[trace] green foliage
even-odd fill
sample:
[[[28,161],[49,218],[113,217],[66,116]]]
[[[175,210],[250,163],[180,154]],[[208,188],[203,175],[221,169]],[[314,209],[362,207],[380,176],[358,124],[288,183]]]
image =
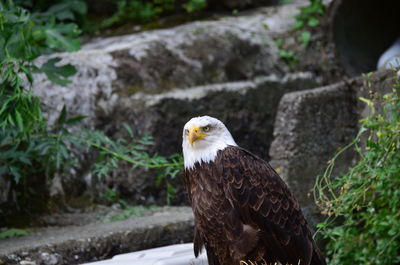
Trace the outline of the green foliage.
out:
[[[62,86],[67,86],[70,82],[67,78],[71,77],[72,76],[76,73],[76,70],[74,66],[67,64],[68,65],[58,66],[54,65],[62,59],[58,58],[51,58],[45,63],[41,66],[40,71],[41,71],[46,74],[49,79],[53,82]]]
[[[109,204],[113,204],[119,202],[120,198],[120,195],[118,191],[114,188],[110,189],[111,188],[107,188],[103,194],[100,196]]]
[[[0,230],[0,239],[12,238],[15,237],[20,237],[28,235],[28,231],[24,229],[20,229],[12,228],[10,229],[4,229]]]
[[[303,44],[306,48],[310,42],[312,36],[310,31],[303,29],[307,28],[312,28],[316,27],[320,25],[320,21],[325,12],[325,8],[323,4],[322,0],[309,0],[309,6],[300,7],[300,13],[295,16],[296,22],[293,29],[302,31],[300,35],[299,39]]]
[[[78,154],[84,152],[99,152],[95,167],[95,173],[101,176],[107,174],[110,169],[118,167],[119,161],[125,161],[135,167],[141,167],[158,170],[166,173],[165,177],[174,176],[175,172],[182,166],[181,162],[164,158],[157,155],[149,155],[146,150],[151,144],[151,138],[146,136],[137,140],[129,127],[125,126],[130,138],[126,140],[120,139],[115,141],[99,131],[83,130],[71,130],[71,125],[77,125],[85,116],[69,117],[65,106],[63,109],[54,128],[50,128],[42,114],[40,99],[34,96],[29,88],[33,82],[33,73],[44,73],[52,81],[60,85],[66,85],[70,82],[67,78],[76,73],[76,69],[71,65],[58,66],[59,58],[53,57],[40,66],[35,64],[35,59],[43,54],[48,54],[55,51],[75,51],[81,47],[77,37],[80,32],[77,26],[69,21],[75,19],[75,14],[81,15],[86,12],[86,6],[80,1],[63,1],[50,7],[47,11],[31,14],[25,9],[8,0],[0,3],[0,123],[0,178],[12,178],[12,186],[18,190],[16,202],[24,201],[31,205],[29,198],[37,197],[39,191],[33,186],[29,186],[32,180],[41,179],[43,184],[47,184],[49,179],[57,173],[62,173],[74,166],[78,165]]]
[[[132,129],[124,123],[124,127],[128,135],[128,138],[120,138],[115,141],[110,138],[100,131],[88,131],[82,130],[82,134],[78,137],[73,136],[70,143],[79,146],[85,146],[97,149],[99,151],[94,169],[94,173],[99,177],[106,176],[111,169],[115,169],[120,166],[120,162],[124,162],[130,164],[133,168],[140,167],[149,170],[155,170],[159,173],[155,183],[159,185],[165,182],[167,191],[167,204],[170,204],[171,199],[175,196],[176,192],[175,188],[170,184],[170,180],[174,179],[180,171],[183,165],[183,159],[181,155],[177,154],[173,155],[169,158],[164,157],[157,154],[151,155],[146,151],[149,147],[153,145],[152,137],[148,135],[139,138],[134,135]]]
[[[207,3],[207,1],[205,0],[189,0],[188,2],[183,5],[183,6],[188,13],[198,12],[198,11],[202,10],[206,7]]]
[[[80,131],[72,133],[67,129],[69,125],[73,125],[85,117],[79,116],[67,119],[66,109],[64,108],[57,123],[58,133],[52,137],[57,139],[58,149],[54,150],[55,156],[53,156],[57,165],[71,166],[78,163],[76,161],[77,157],[70,150],[74,150],[79,153],[97,150],[97,157],[93,169],[93,173],[100,178],[108,175],[111,170],[119,168],[122,163],[131,165],[132,169],[139,167],[149,170],[156,170],[159,174],[155,183],[160,184],[161,180],[165,180],[167,191],[167,203],[170,204],[170,199],[174,197],[175,193],[169,186],[168,180],[175,178],[180,171],[183,165],[183,160],[182,156],[177,154],[170,157],[166,158],[157,154],[151,155],[147,152],[148,148],[153,145],[152,137],[148,135],[137,137],[133,132],[132,128],[125,124],[123,124],[127,137],[114,140],[101,131],[80,129]],[[109,200],[115,200],[121,204],[123,204],[119,198],[119,194],[114,190],[108,190],[104,196]],[[46,148],[40,147],[45,150]],[[71,165],[68,164],[72,161]],[[60,167],[54,168],[59,169]]]
[[[300,39],[304,46],[308,46],[309,42],[310,44],[311,37],[311,33],[308,31],[303,31],[302,33],[301,31],[300,38]]]
[[[118,213],[114,213],[107,215],[103,217],[102,218],[104,222],[109,222],[125,220],[133,216],[136,217],[141,217],[156,210],[161,208],[158,206],[134,206],[124,205],[126,206],[122,207],[122,212]]]
[[[296,64],[297,62],[297,58],[294,53],[293,51],[280,50],[279,52],[279,56],[291,66]]]
[[[105,28],[116,25],[118,25],[130,20],[133,20],[141,22],[148,22],[151,20],[156,18],[161,9],[156,8],[152,3],[147,2],[147,3],[140,0],[133,1],[118,1],[118,9],[116,13],[112,16],[102,21],[100,25],[100,29]]]
[[[285,50],[283,46],[283,41],[285,41],[281,38],[280,38],[275,41],[275,43],[276,45],[279,50],[279,55],[289,66],[293,66],[298,63],[298,59],[294,52],[292,51]]]
[[[45,0],[40,1],[26,0],[14,0],[16,4],[32,11],[34,18],[43,21],[55,21],[59,32],[61,30],[59,22],[67,21],[76,23],[84,33],[91,34],[100,30],[125,24],[140,23],[138,24],[151,22],[162,16],[171,14],[177,11],[183,11],[189,13],[194,13],[205,9],[207,5],[207,0],[123,0],[115,1],[117,10],[114,14],[108,17],[102,17],[99,22],[96,14],[87,14],[87,6],[85,0],[57,0],[53,1]],[[50,36],[54,36],[56,40],[58,37],[57,32],[53,32],[50,24],[47,29]],[[69,28],[65,27],[65,33],[72,32]],[[72,44],[70,43],[62,43],[65,44]]]
[[[40,104],[37,98],[32,95],[24,86],[30,85],[24,81],[24,76],[28,83],[33,83],[32,73],[37,72],[42,72],[48,75],[50,79],[62,85],[69,83],[65,78],[73,74],[75,70],[71,65],[60,67],[56,66],[57,59],[54,58],[50,60],[41,67],[36,66],[33,62],[39,55],[53,51],[67,50],[71,51],[79,49],[79,41],[74,38],[80,33],[75,24],[69,23],[68,24],[62,23],[55,24],[56,19],[54,14],[51,20],[46,14],[49,20],[44,19],[38,14],[31,16],[28,11],[16,5],[10,0],[4,3],[0,3],[0,67],[1,71],[0,82],[0,128],[18,129],[27,132],[33,130],[40,131],[45,125],[40,109]]]
[[[107,201],[109,205],[119,204],[120,210],[116,212],[112,212],[100,217],[104,222],[121,221],[129,218],[133,216],[138,217],[144,216],[144,215],[160,208],[159,206],[133,206],[128,204],[125,200],[121,199],[118,191],[114,188],[111,189],[107,188],[104,193],[101,197]]]
[[[309,3],[310,2],[308,6],[300,7],[300,12],[299,14],[295,16],[296,22],[293,28],[297,30],[305,28],[306,26],[311,27],[315,27],[319,25],[320,25],[320,20],[325,11],[325,8],[323,4],[322,0],[309,0]]]
[[[183,165],[183,158],[180,154],[176,154],[171,156],[168,160],[163,157],[159,157],[158,159],[158,163],[162,165],[167,165],[169,160],[172,166],[165,167],[163,170],[159,170],[159,173],[155,184],[160,185],[165,182],[166,184],[167,192],[167,196],[166,198],[167,204],[171,204],[171,199],[175,197],[176,193],[176,189],[175,188],[171,183],[172,180],[176,178],[176,177],[180,172]]]
[[[289,4],[293,2],[295,0],[279,0],[279,4],[283,5],[284,4]]]
[[[26,10],[16,5],[10,0],[4,3],[0,3],[0,67],[1,71],[0,84],[0,148],[1,152],[0,159],[0,172],[2,176],[11,175],[16,183],[20,183],[22,177],[39,171],[36,167],[39,163],[39,168],[48,173],[51,168],[61,168],[59,158],[65,151],[58,138],[53,136],[59,133],[49,133],[46,122],[41,112],[40,100],[32,94],[28,87],[33,81],[33,72],[43,72],[53,81],[64,86],[69,81],[64,78],[75,74],[75,68],[70,65],[59,67],[55,65],[59,59],[55,58],[51,59],[40,67],[32,63],[39,55],[53,51],[79,49],[79,42],[75,38],[79,32],[75,24],[58,22],[61,17],[57,17],[58,13],[54,10],[50,10],[43,14],[32,15]]]
[[[400,138],[400,99],[397,90],[373,101],[362,97],[361,100],[367,103],[370,109],[371,115],[361,121],[362,125],[360,133],[351,144],[339,152],[330,162],[325,174],[318,179],[316,200],[329,217],[325,222],[318,225],[327,241],[327,253],[330,258],[329,264],[339,264],[344,265],[349,264],[378,264],[387,265],[400,263]],[[358,163],[344,175],[333,177],[332,170],[336,160],[344,151],[353,146],[359,155]],[[360,141],[362,134],[367,136],[366,147],[360,146]],[[374,102],[379,100],[383,110],[377,112]]]
[[[110,17],[102,21],[99,28],[101,29],[123,24],[123,23],[130,22],[144,23],[149,22],[158,18],[162,15],[173,11],[176,7],[177,0],[153,0],[149,1],[139,0],[124,0],[118,2],[118,9],[116,13]],[[181,6],[189,13],[197,12],[205,8],[207,3],[206,0],[188,0]]]

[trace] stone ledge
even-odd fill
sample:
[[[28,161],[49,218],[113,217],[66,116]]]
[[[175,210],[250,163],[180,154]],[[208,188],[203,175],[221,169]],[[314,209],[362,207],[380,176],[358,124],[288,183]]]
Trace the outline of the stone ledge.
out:
[[[314,89],[293,92],[285,94],[280,102],[278,109],[274,127],[274,140],[270,147],[271,164],[280,174],[287,183],[303,207],[315,205],[312,192],[317,176],[323,173],[327,166],[327,163],[339,149],[344,147],[352,141],[359,131],[359,120],[369,114],[365,103],[358,100],[359,97],[370,98],[375,92],[384,93],[391,91],[396,80],[395,74],[391,71],[374,72],[368,76],[348,80],[331,85]],[[334,175],[344,172],[355,163],[356,155],[351,149],[344,152],[335,164]]]
[[[25,237],[0,240],[0,264],[52,265],[75,264],[109,258],[117,254],[172,244],[191,242],[193,238],[193,228],[194,224],[192,210],[188,207],[171,207],[166,211],[158,212],[151,216],[143,217],[133,217],[127,220],[107,223],[98,223],[81,226],[57,227],[42,228],[32,232],[31,234]]]
[[[280,75],[288,70],[286,66],[279,57],[279,52],[273,40],[276,35],[289,30],[294,22],[293,16],[298,13],[298,7],[306,1],[282,6],[257,9],[249,14],[235,17],[228,17],[215,21],[195,22],[168,29],[157,30],[109,38],[97,38],[84,45],[80,51],[72,53],[59,53],[51,56],[61,57],[60,65],[69,63],[77,67],[78,73],[71,78],[72,83],[65,87],[61,87],[52,83],[44,74],[35,75],[35,80],[33,88],[34,93],[40,97],[44,106],[44,112],[50,124],[54,124],[64,104],[68,107],[71,115],[85,115],[91,117],[96,116],[98,101],[102,100],[110,106],[115,98],[129,96],[138,92],[153,93],[165,92],[178,87],[183,89],[196,86],[252,79],[257,76],[275,74]],[[40,64],[46,61],[49,57],[40,57],[36,63]]]

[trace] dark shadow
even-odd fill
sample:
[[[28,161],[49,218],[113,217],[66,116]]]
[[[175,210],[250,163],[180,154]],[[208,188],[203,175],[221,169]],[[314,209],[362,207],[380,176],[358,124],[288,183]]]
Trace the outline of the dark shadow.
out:
[[[400,1],[396,0],[383,0],[379,1],[373,0],[342,0],[334,3],[336,6],[333,11],[333,39],[339,54],[340,60],[347,74],[353,76],[376,70],[377,63],[380,56],[395,40],[400,34]]]

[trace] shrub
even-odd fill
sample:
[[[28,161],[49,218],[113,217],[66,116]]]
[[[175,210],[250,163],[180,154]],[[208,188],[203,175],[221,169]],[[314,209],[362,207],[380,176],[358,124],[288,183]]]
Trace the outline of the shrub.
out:
[[[148,146],[152,144],[151,138],[147,136],[140,138],[135,137],[129,127],[125,126],[129,136],[127,140],[120,139],[114,140],[110,138],[102,132],[82,129],[71,131],[69,126],[79,123],[85,116],[69,117],[65,106],[63,109],[53,129],[49,127],[46,120],[42,114],[40,99],[34,95],[30,89],[34,78],[34,73],[44,72],[50,80],[60,85],[68,85],[68,78],[77,72],[72,65],[56,66],[60,59],[53,57],[41,66],[37,66],[34,60],[42,54],[48,54],[55,51],[75,51],[81,47],[77,36],[81,33],[76,25],[70,21],[74,19],[74,12],[85,13],[85,6],[78,5],[71,9],[66,1],[52,6],[47,11],[32,14],[9,0],[4,3],[0,1],[0,120],[0,178],[10,180],[12,193],[8,194],[10,204],[3,206],[0,210],[0,225],[7,221],[6,216],[19,212],[26,216],[30,216],[32,212],[45,210],[48,205],[47,186],[54,175],[65,173],[73,166],[79,165],[79,153],[90,152],[99,154],[93,171],[99,176],[107,174],[110,169],[117,167],[120,160],[130,163],[134,167],[144,167],[148,169],[157,169],[165,177],[176,175],[182,164],[180,160],[175,158],[169,159],[155,155],[151,155],[146,152]]]
[[[368,104],[371,115],[361,121],[362,127],[360,133],[350,145],[336,155],[330,162],[325,174],[318,179],[317,186],[317,201],[325,213],[329,216],[326,222],[319,224],[322,234],[327,241],[327,253],[330,259],[329,265],[342,264],[400,264],[400,258],[400,131],[400,98],[396,90],[375,100],[360,99]],[[359,156],[358,163],[345,174],[334,177],[330,175],[336,159],[344,150],[354,146]],[[361,135],[366,135],[367,139],[364,148],[360,143]],[[379,102],[383,109],[378,112],[374,102]]]
[[[177,8],[178,0],[152,0],[148,1],[140,0],[124,0],[118,2],[118,7],[117,12],[110,17],[103,20],[100,25],[100,29],[106,28],[118,25],[129,22],[144,23],[149,22],[158,18],[163,15],[173,12]],[[205,8],[207,4],[207,0],[186,0],[182,6],[188,13],[196,12],[201,10]]]

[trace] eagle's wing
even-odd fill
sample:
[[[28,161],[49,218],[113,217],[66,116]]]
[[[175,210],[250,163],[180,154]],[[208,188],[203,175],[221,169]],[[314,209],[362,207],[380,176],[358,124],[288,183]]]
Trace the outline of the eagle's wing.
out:
[[[297,201],[293,196],[284,182],[267,162],[239,147],[228,147],[222,153],[217,163],[222,166],[222,176],[224,180],[225,193],[234,208],[237,212],[243,224],[249,226],[257,231],[257,243],[255,252],[259,253],[270,260],[270,258],[278,260],[283,264],[305,264],[309,264],[314,251],[314,244],[305,219]]]

